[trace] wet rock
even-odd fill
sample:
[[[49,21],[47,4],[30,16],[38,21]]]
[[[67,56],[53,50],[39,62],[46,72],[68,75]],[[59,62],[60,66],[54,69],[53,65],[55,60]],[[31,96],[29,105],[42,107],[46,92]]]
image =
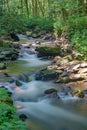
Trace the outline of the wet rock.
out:
[[[84,96],[85,96],[83,91],[79,90],[77,90],[77,91],[73,93],[73,95],[79,97],[80,98],[84,98]]]
[[[19,80],[15,80],[15,84],[18,86],[21,86],[22,84]]]
[[[5,61],[6,57],[5,59],[5,55],[1,54],[0,55],[0,61]]]
[[[25,74],[21,74],[23,75],[19,75],[18,78],[17,76],[18,80],[25,82],[29,82],[30,80],[29,76]]]
[[[18,58],[18,54],[14,53],[11,55],[11,60],[16,60]]]
[[[0,69],[6,69],[6,64],[4,63],[0,63]]]
[[[84,95],[86,95],[87,97],[87,90],[83,90]]]
[[[51,88],[46,90],[45,90],[44,94],[48,97],[46,98],[58,98],[59,100],[59,95],[57,94],[57,90],[53,88]]]
[[[67,71],[65,71],[59,76],[63,77],[68,76],[68,75]]]
[[[16,33],[12,32],[11,31],[10,36],[14,41],[19,41],[19,38]]]
[[[18,52],[12,48],[13,49],[7,49],[9,50],[5,49],[0,52],[0,59],[1,61],[12,60],[16,60],[18,58],[19,52]]]
[[[23,121],[27,120],[27,116],[25,114],[21,114],[20,116],[19,114],[19,119]]]
[[[48,94],[57,93],[57,90],[53,88],[45,90],[45,92],[43,93]]]
[[[63,77],[59,77],[59,79],[54,82],[56,83],[66,83],[70,82],[70,78],[67,76]]]
[[[70,86],[65,86],[60,90],[64,93],[66,94],[64,95],[68,95],[69,92],[72,96],[72,90]]]
[[[61,51],[60,47],[50,47],[46,46],[42,46],[40,47],[36,47],[36,51],[38,52],[38,56],[40,57],[44,57],[44,56],[48,57],[49,56],[53,56],[60,55]]]
[[[58,76],[59,75],[55,72],[51,70],[52,71],[48,70],[41,70],[41,71],[36,73],[35,76],[36,81],[37,80],[41,80],[45,81],[52,80],[56,79]]]
[[[5,77],[9,77],[11,76],[7,73],[4,73]]]

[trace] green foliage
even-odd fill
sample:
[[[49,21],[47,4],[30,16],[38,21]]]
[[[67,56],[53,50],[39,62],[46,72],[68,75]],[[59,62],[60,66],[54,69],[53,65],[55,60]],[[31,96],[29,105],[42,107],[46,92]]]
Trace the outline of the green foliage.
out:
[[[48,30],[53,30],[53,21],[49,18],[33,17],[25,20],[25,25],[29,28],[35,28],[37,25],[40,29],[41,30],[45,30],[50,31]]]
[[[15,112],[15,108],[14,108],[11,100],[9,96],[9,92],[4,88],[0,88],[0,105],[1,103],[0,108],[0,130],[19,130],[17,129],[25,130],[26,128],[25,127],[25,123],[24,123],[18,119],[18,118]]]
[[[24,30],[25,25],[24,24],[24,20],[22,16],[18,14],[11,12],[10,13],[6,13],[3,17],[0,18],[1,28],[2,32],[1,30],[1,34],[4,34],[6,30],[8,32],[12,31],[16,31],[16,32],[20,31],[20,32]],[[20,25],[20,23],[21,23],[21,24]]]
[[[68,21],[68,25],[67,32],[70,39],[70,43],[74,46],[75,46],[76,51],[82,54],[83,54],[83,59],[86,60],[87,60],[87,16],[82,16],[84,17],[77,17],[73,19],[69,19]]]

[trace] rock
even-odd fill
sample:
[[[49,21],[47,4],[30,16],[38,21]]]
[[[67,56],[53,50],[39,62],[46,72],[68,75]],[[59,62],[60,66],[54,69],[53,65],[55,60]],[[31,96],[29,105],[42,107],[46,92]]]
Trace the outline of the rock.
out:
[[[82,74],[83,73],[87,73],[87,68],[83,68],[79,69],[79,72],[78,73]]]
[[[44,57],[44,56],[48,57],[49,56],[53,56],[60,55],[61,54],[61,50],[60,47],[53,47],[43,46],[39,47],[40,46],[36,47],[36,51],[38,52],[38,56],[40,57]]]
[[[7,73],[4,73],[5,77],[9,77],[11,76]]]
[[[32,36],[33,38],[37,38],[41,35],[34,33],[33,33]]]
[[[10,36],[14,41],[19,41],[19,38],[16,33],[12,32],[11,31]]]
[[[2,57],[0,58],[2,61],[7,60],[16,60],[18,56],[18,52],[14,51],[16,50],[11,49],[10,51],[10,48],[7,52],[7,50],[2,51],[0,56]]]
[[[54,71],[57,73],[60,74],[64,73],[63,72],[63,70],[59,69]]]
[[[53,88],[52,88],[45,90],[44,94],[48,97],[46,98],[59,98],[58,93],[57,95],[57,90]]]
[[[0,55],[0,61],[5,61],[6,57],[5,59],[5,55],[1,54]]]
[[[18,54],[14,53],[11,55],[11,60],[16,60],[18,58]]]
[[[82,64],[81,62],[81,66],[82,68],[87,67],[87,62],[83,62]]]
[[[55,70],[59,67],[56,65],[49,65],[51,66],[47,66],[47,70]]]
[[[84,96],[85,96],[83,91],[79,90],[76,91],[76,93],[75,91],[73,95],[79,97],[80,98],[84,98]]]
[[[66,94],[64,95],[68,95],[68,93],[72,94],[72,90],[70,86],[65,86],[62,88],[62,92]]]
[[[65,77],[59,77],[59,79],[54,82],[56,83],[66,83],[70,82],[70,78],[67,76]]]
[[[48,94],[57,93],[57,90],[53,88],[45,90],[45,92],[43,93]]]
[[[55,59],[54,57],[53,62],[56,62],[62,58],[59,56],[55,56]]]
[[[26,35],[29,37],[33,36],[32,35],[32,31],[26,31]]]
[[[69,60],[68,59],[64,57],[65,58],[62,58],[56,62],[57,65],[61,65],[61,66],[69,63]]]
[[[75,65],[72,69],[74,70],[77,70],[80,66],[80,64]]]
[[[27,118],[28,117],[24,114],[20,114],[22,115],[19,115],[20,120],[25,121]]]
[[[35,78],[36,80],[40,80],[44,81],[53,80],[57,78],[58,76],[59,75],[55,72],[51,70],[43,70],[39,71],[39,72],[35,74]]]
[[[22,105],[16,105],[14,106],[18,109],[21,109],[25,107]]]
[[[59,76],[63,77],[68,76],[68,72],[66,71],[65,71]]]
[[[15,80],[15,84],[18,86],[21,86],[22,84],[19,80]]]
[[[20,75],[16,78],[19,78],[17,79],[24,82],[28,82],[31,81],[28,75],[24,74]]]
[[[87,90],[83,90],[84,95],[86,95],[87,97]]]
[[[6,64],[4,63],[0,63],[0,69],[6,69]]]
[[[43,40],[52,40],[52,34],[49,33],[43,37]]]

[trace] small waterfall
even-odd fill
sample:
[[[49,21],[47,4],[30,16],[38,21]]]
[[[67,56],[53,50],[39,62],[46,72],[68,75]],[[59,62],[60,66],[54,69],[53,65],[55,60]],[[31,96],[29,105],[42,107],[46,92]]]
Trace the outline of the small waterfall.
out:
[[[22,44],[22,48],[20,51],[20,55],[17,64],[9,65],[8,68],[9,73],[17,75],[20,75],[18,76],[14,76],[20,81],[22,81],[22,85],[19,87],[17,87],[15,83],[0,83],[0,87],[3,86],[9,90],[11,93],[12,91],[12,98],[15,106],[19,105],[23,107],[17,109],[17,114],[19,115],[23,114],[27,116],[29,119],[29,130],[31,129],[32,130],[87,130],[87,118],[81,116],[74,112],[72,112],[68,109],[59,106],[60,104],[59,102],[65,103],[66,102],[69,100],[79,100],[75,97],[71,97],[73,96],[71,94],[65,95],[64,93],[60,92],[56,93],[60,96],[60,99],[56,98],[53,99],[53,96],[52,98],[44,94],[45,90],[52,88],[59,90],[57,85],[51,82],[35,81],[34,77],[32,75],[32,81],[28,82],[26,82],[27,78],[25,74],[25,73],[30,72],[31,72],[30,69],[34,68],[34,70],[38,69],[51,63],[51,61],[49,60],[42,60],[39,58],[38,58],[36,54],[31,54],[29,50],[33,48],[25,48],[24,44],[23,46]],[[29,39],[22,35],[18,35],[21,40],[24,41],[29,42]]]

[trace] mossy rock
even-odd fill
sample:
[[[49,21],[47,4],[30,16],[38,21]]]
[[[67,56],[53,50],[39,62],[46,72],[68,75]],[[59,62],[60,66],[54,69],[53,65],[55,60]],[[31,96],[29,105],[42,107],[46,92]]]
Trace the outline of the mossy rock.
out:
[[[46,57],[50,56],[54,56],[61,55],[61,48],[59,47],[54,47],[42,46],[44,47],[40,46],[42,47],[36,47],[36,51],[38,52],[38,56],[41,57],[48,56]]]
[[[80,98],[84,98],[84,96],[85,96],[83,91],[79,90],[76,91],[76,93],[75,91],[73,95]]]
[[[35,79],[37,80],[41,80],[45,81],[52,80],[56,79],[58,76],[59,75],[55,72],[51,70],[43,70],[39,71],[37,74],[36,72]]]
[[[45,92],[43,93],[48,94],[57,93],[57,90],[53,88],[45,90]]]
[[[0,69],[6,69],[6,64],[4,63],[0,63]]]
[[[58,83],[66,83],[70,82],[70,78],[67,76],[63,77],[59,77],[59,79],[55,82]]]

